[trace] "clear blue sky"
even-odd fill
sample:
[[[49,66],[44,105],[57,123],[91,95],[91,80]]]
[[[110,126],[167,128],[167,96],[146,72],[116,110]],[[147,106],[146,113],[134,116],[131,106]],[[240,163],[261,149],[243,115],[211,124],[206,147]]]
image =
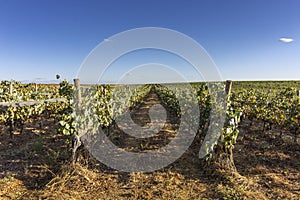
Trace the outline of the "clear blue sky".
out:
[[[172,0],[107,0],[87,1],[65,0],[0,0],[0,80],[6,79],[25,80],[54,80],[56,74],[60,74],[62,78],[71,79],[75,77],[82,62],[92,49],[106,38],[123,31],[134,28],[143,27],[163,27],[179,31],[193,38],[206,49],[218,67],[224,79],[241,80],[270,80],[295,79],[300,80],[300,0],[185,0],[180,1]],[[278,41],[282,37],[294,38],[294,42],[286,43]]]

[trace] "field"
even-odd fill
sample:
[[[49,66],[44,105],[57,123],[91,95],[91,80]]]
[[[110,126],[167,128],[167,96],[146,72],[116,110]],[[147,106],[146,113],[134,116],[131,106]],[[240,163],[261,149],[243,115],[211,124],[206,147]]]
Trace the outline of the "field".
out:
[[[300,193],[300,151],[299,124],[299,113],[281,113],[284,106],[294,106],[293,102],[288,102],[286,97],[290,98],[293,90],[289,90],[281,95],[282,101],[277,94],[290,87],[299,88],[300,81],[289,82],[233,82],[231,101],[231,107],[235,110],[243,109],[244,117],[236,126],[226,128],[232,128],[229,139],[224,141],[233,143],[220,143],[225,148],[232,149],[235,169],[230,169],[199,159],[198,154],[203,140],[203,136],[200,130],[189,149],[175,162],[162,169],[153,172],[141,173],[130,173],[120,172],[104,165],[91,156],[83,146],[78,148],[76,163],[72,162],[72,148],[73,142],[72,129],[67,129],[63,121],[67,122],[66,115],[61,114],[67,107],[57,107],[60,103],[46,106],[43,110],[49,110],[28,116],[24,122],[22,129],[16,126],[14,130],[3,122],[0,127],[0,199],[299,199]],[[151,106],[157,104],[164,105],[168,114],[167,122],[157,136],[141,140],[134,140],[126,135],[111,122],[112,115],[101,118],[100,124],[114,133],[111,140],[123,148],[133,151],[152,151],[170,142],[176,133],[179,116],[175,107],[176,102],[170,101],[172,94],[166,92],[164,88],[150,86],[137,93],[137,98],[131,99],[132,103],[130,111],[133,121],[142,126],[147,124],[150,120],[148,113]],[[247,93],[251,89],[260,93],[255,99]],[[201,97],[198,104],[205,103],[206,99]],[[65,94],[69,85],[62,85]],[[199,89],[201,95],[205,97],[205,90]],[[236,129],[238,128],[236,143],[234,138]],[[253,105],[260,108],[255,111]],[[269,102],[266,107],[262,102]],[[234,119],[240,112],[235,112]],[[271,104],[275,98],[278,102]],[[264,97],[267,93],[271,97]],[[277,110],[278,105],[283,106]],[[288,119],[297,120],[292,122]]]

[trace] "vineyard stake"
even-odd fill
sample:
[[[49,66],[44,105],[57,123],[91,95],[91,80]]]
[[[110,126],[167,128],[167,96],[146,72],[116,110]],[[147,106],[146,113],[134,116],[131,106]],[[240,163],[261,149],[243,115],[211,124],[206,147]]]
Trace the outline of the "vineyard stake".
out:
[[[80,84],[79,79],[74,79],[74,84],[76,92],[75,94],[76,96],[77,103],[80,104],[81,103],[81,99]]]
[[[35,91],[37,94],[38,87],[37,83],[35,83]]]
[[[232,85],[232,81],[231,80],[227,80],[226,83],[225,90],[227,97],[227,102],[229,100],[231,92]]]
[[[12,96],[13,92],[13,84],[14,83],[10,82],[9,89],[9,95]]]

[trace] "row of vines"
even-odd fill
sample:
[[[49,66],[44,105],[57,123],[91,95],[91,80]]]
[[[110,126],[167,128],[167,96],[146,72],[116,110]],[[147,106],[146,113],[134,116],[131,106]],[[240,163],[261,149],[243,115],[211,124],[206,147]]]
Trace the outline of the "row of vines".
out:
[[[59,102],[51,102],[47,103],[41,103],[29,105],[19,106],[0,106],[0,123],[3,123],[10,127],[10,133],[15,128],[19,127],[22,133],[24,126],[29,119],[33,119],[37,118],[43,114],[49,117],[57,117],[59,113],[63,110],[67,103]],[[38,88],[36,84],[21,84],[20,82],[12,81],[13,82],[6,81],[2,81],[0,85],[0,103],[7,102],[5,103],[19,102],[23,102],[40,101],[60,97],[60,90],[58,86],[52,85],[39,85]]]
[[[83,86],[77,89],[71,84],[66,81],[61,82],[59,86],[45,86],[39,85],[38,89],[34,84],[22,84],[18,82],[13,82],[13,92],[10,87],[11,82],[6,81],[2,81],[0,85],[0,102],[15,102],[35,100],[42,100],[52,98],[65,98],[64,102],[52,102],[27,106],[13,107],[0,107],[0,122],[10,126],[11,131],[16,126],[20,126],[22,131],[24,125],[30,118],[34,119],[41,115],[55,118],[58,125],[57,129],[59,133],[74,136],[75,140],[74,153],[81,143],[81,136],[89,132],[96,133],[99,127],[103,128],[108,127],[114,124],[116,119],[129,109],[133,108],[143,101],[150,91],[154,90],[157,94],[164,107],[169,107],[173,113],[179,117],[184,114],[182,110],[190,110],[179,107],[178,95],[193,105],[185,104],[182,106],[197,106],[199,109],[199,118],[197,130],[199,136],[204,143],[207,140],[206,153],[211,152],[206,158],[219,158],[225,154],[230,167],[234,167],[232,153],[239,132],[238,128],[240,121],[246,118],[251,121],[256,120],[264,121],[265,127],[271,128],[274,126],[280,127],[281,132],[288,132],[293,134],[296,141],[300,131],[300,110],[299,97],[296,89],[290,88],[276,91],[271,93],[265,90],[242,90],[234,91],[226,97],[216,98],[210,94],[216,88],[225,91],[225,84],[221,83],[216,83],[209,86],[203,83],[192,84],[193,90],[189,90],[181,84],[172,84],[173,91],[162,85],[125,85],[121,86],[105,85]],[[224,119],[226,123],[216,125],[221,127],[221,132],[215,133],[215,137],[220,136],[217,141],[213,137],[205,139],[205,137],[211,122],[210,118],[213,110],[220,112],[225,112]]]
[[[231,98],[231,105],[235,110],[240,109],[243,113],[243,117],[249,119],[252,125],[254,120],[258,120],[263,122],[263,127],[261,131],[270,130],[274,127],[280,128],[280,137],[285,132],[293,134],[295,142],[300,133],[300,106],[299,91],[294,88],[287,88],[278,91],[262,90],[256,89],[244,90],[237,92],[232,93]]]

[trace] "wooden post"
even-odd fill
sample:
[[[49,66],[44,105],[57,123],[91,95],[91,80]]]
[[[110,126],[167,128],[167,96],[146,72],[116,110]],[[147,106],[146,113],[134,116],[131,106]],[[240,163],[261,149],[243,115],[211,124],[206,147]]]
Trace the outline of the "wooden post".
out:
[[[75,92],[77,103],[80,104],[81,103],[81,99],[80,84],[79,79],[74,79]]]
[[[297,93],[298,103],[300,103],[300,90],[297,90]]]
[[[76,110],[76,114],[81,114],[80,103],[81,105],[81,97],[80,84],[79,79],[74,79],[75,92],[74,97],[76,102],[75,106]],[[77,160],[78,158],[78,154],[76,154],[77,149],[82,145],[81,138],[81,137],[77,135],[75,138],[72,156],[72,161],[73,165]]]
[[[226,83],[225,90],[227,97],[227,102],[229,100],[231,92],[232,85],[232,81],[231,80],[227,80]]]
[[[9,95],[12,96],[13,92],[13,84],[14,83],[10,82],[9,89]]]
[[[38,87],[36,82],[35,85],[35,91],[37,94]]]

